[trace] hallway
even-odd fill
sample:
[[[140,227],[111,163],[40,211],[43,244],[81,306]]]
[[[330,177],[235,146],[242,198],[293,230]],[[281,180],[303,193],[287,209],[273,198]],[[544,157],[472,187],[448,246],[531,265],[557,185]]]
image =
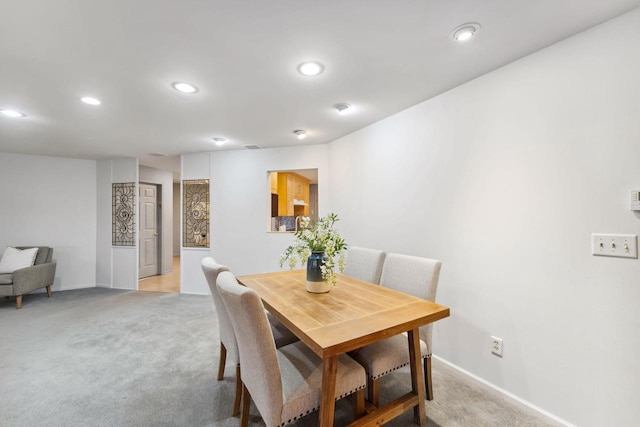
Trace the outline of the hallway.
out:
[[[180,257],[173,257],[173,269],[171,273],[163,275],[156,275],[144,278],[139,280],[139,291],[169,292],[180,293]]]

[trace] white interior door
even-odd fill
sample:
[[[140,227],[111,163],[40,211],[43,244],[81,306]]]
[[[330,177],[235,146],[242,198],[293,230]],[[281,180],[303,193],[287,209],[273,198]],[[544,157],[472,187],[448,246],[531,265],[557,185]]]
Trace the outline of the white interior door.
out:
[[[157,204],[158,205],[157,197],[158,191],[157,185],[139,183],[140,216],[139,273],[139,278],[142,278],[159,274],[158,251],[159,234]]]

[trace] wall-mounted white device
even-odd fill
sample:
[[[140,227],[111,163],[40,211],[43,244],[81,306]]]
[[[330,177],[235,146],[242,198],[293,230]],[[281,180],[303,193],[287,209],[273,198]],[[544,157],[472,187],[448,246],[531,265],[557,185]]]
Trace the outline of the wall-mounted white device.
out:
[[[630,210],[633,211],[640,211],[640,190],[631,190],[630,193]]]

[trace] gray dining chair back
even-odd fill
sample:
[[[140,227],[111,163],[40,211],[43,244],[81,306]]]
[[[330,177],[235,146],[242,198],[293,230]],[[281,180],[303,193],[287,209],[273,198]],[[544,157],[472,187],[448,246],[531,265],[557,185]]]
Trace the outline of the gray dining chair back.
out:
[[[281,375],[273,336],[260,298],[255,291],[240,285],[232,274],[224,273],[218,276],[217,285],[224,302],[230,313],[233,326],[237,336],[242,369],[241,374],[244,385],[250,394],[263,419],[268,426],[280,424],[280,415],[283,405],[283,395]]]
[[[229,271],[228,267],[217,263],[212,257],[207,257],[202,260],[201,265],[209,287],[215,306],[218,319],[219,334],[220,340],[226,349],[226,357],[234,362],[239,363],[237,345],[235,336],[229,316],[219,294],[216,285],[216,281],[219,274],[223,271]]]
[[[385,252],[380,250],[351,246],[347,250],[344,274],[370,283],[379,284],[384,260],[385,258]]]
[[[226,366],[227,358],[235,367],[235,373],[236,381],[234,401],[232,408],[232,415],[235,416],[239,414],[241,401],[240,364],[236,339],[232,324],[226,309],[218,291],[216,284],[217,278],[220,273],[224,271],[229,271],[228,267],[217,263],[212,257],[205,257],[201,262],[201,266],[209,287],[214,303],[217,315],[220,343],[220,348],[217,380],[220,381],[224,378],[224,371]]]
[[[434,301],[437,289],[441,267],[441,262],[433,259],[399,254],[389,253],[385,257],[379,284],[420,298]],[[380,377],[392,372],[410,363],[408,348],[408,340],[406,334],[399,334],[361,348],[350,353],[353,358],[365,367],[368,378],[368,399],[377,407],[379,393]],[[424,375],[426,395],[428,400],[433,400],[433,393],[431,369],[432,341],[432,323],[419,328],[420,340],[420,351],[424,366]]]
[[[244,427],[248,422],[251,398],[260,413],[267,427],[283,426],[318,409],[321,401],[321,390],[323,362],[307,345],[300,341],[276,349],[272,332],[260,297],[256,292],[239,284],[234,276],[228,272],[223,272],[218,276],[217,284],[220,294],[230,316],[237,339],[240,359],[243,388],[241,420],[240,425]],[[366,384],[365,369],[346,355],[339,355],[336,378],[336,395],[340,398],[356,393],[356,402],[354,406],[361,416],[364,411],[364,388]]]
[[[218,275],[222,272],[230,272],[228,267],[217,263],[212,257],[205,257],[201,262],[203,271],[207,280],[216,309],[218,317],[219,333],[221,344],[217,379],[220,381],[224,378],[224,372],[227,361],[235,365],[235,377],[236,381],[234,402],[232,409],[232,416],[239,415],[241,399],[240,362],[238,354],[237,339],[227,310],[220,296],[216,283]],[[272,336],[276,347],[280,347],[299,340],[296,336],[274,317],[269,315],[268,318]]]
[[[380,279],[380,285],[394,289],[417,297],[431,301],[435,301],[441,267],[441,261],[422,257],[391,253],[386,255]],[[431,338],[432,324],[420,327],[420,337],[427,345],[429,353],[431,355]]]

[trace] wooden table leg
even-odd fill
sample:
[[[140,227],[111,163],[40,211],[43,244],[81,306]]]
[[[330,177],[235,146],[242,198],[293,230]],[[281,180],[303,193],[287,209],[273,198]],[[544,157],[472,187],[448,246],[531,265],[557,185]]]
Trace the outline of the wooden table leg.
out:
[[[336,376],[337,372],[338,356],[332,356],[323,360],[322,390],[319,415],[319,426],[324,427],[332,427],[334,420],[335,397]]]
[[[410,360],[412,387],[413,392],[418,395],[418,404],[414,408],[414,419],[417,424],[422,425],[426,423],[425,387],[423,379],[419,335],[419,331],[417,327],[415,329],[408,331],[408,339]]]

